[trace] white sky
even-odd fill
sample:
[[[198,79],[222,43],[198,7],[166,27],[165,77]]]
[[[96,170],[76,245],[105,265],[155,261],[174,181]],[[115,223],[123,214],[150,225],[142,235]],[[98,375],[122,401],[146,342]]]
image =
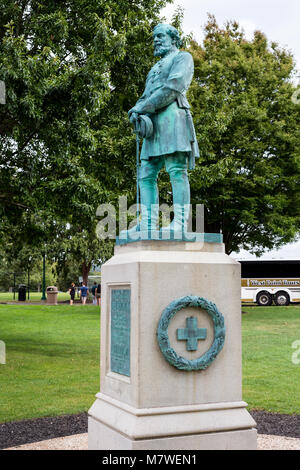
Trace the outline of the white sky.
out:
[[[300,240],[296,243],[284,245],[281,249],[277,250],[266,251],[259,259],[281,259],[279,258],[286,259],[300,259]],[[232,252],[231,256],[235,258],[252,259],[258,259],[256,256],[251,254],[245,250],[241,250],[238,254]]]
[[[177,6],[181,5],[185,11],[183,26],[183,30],[187,34],[192,32],[195,38],[201,42],[203,38],[203,27],[207,21],[207,13],[213,13],[219,25],[223,25],[228,20],[236,20],[244,30],[247,38],[252,39],[254,30],[259,30],[266,34],[268,40],[277,42],[281,46],[291,51],[296,61],[298,70],[300,70],[300,43],[299,39],[300,19],[300,0],[174,0],[173,4],[168,6],[162,10],[162,15],[169,22]],[[273,250],[265,253],[262,258],[300,258],[300,240],[296,243],[286,245],[279,250]],[[255,256],[250,254],[243,249],[237,256],[251,259],[255,259]]]

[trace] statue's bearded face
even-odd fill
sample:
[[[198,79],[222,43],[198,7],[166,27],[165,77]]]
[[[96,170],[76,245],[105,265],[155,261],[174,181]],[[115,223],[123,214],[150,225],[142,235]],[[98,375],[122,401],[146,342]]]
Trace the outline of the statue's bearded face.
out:
[[[154,33],[153,38],[154,36],[154,56],[163,57],[173,49],[176,47],[173,43],[173,41],[169,34],[162,28],[157,28]]]

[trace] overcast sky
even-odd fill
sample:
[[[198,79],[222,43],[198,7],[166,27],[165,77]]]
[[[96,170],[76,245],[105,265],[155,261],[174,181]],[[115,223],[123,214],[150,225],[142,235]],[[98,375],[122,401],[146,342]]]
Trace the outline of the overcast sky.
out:
[[[283,246],[281,249],[277,250],[266,251],[260,258],[263,259],[300,259],[300,240],[298,243],[290,244]],[[251,254],[245,250],[242,250],[238,253],[232,253],[231,256],[237,259],[257,259],[257,257]]]
[[[227,20],[236,20],[244,30],[247,38],[252,39],[254,30],[259,30],[266,34],[268,41],[275,41],[281,46],[291,51],[296,61],[298,70],[300,70],[300,43],[299,39],[300,19],[300,0],[175,0],[173,4],[168,6],[162,11],[162,15],[166,17],[167,22],[169,22],[177,6],[181,5],[185,11],[183,27],[185,34],[192,32],[195,38],[200,42],[203,38],[203,27],[207,20],[207,13],[214,14],[219,25],[223,25]],[[265,253],[264,258],[300,258],[300,242],[287,245],[279,250],[270,251]],[[243,250],[239,254],[240,257],[251,259],[255,257]]]

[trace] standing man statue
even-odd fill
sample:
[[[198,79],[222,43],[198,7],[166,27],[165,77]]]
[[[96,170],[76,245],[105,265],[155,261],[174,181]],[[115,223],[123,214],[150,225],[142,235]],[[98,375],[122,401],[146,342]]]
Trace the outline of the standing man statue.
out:
[[[130,121],[135,127],[137,133],[144,138],[141,153],[141,162],[138,172],[138,180],[141,203],[141,220],[134,228],[123,232],[123,236],[129,236],[141,231],[157,230],[159,200],[157,182],[158,175],[164,164],[170,177],[173,196],[174,218],[170,225],[161,229],[161,231],[178,232],[186,232],[189,213],[185,209],[190,203],[190,189],[187,168],[193,169],[195,165],[195,157],[199,157],[199,151],[189,105],[186,94],[192,80],[194,69],[193,58],[188,52],[180,51],[181,40],[178,31],[172,26],[165,24],[159,24],[154,29],[154,56],[161,58],[151,69],[147,77],[145,91],[134,107],[128,112]]]

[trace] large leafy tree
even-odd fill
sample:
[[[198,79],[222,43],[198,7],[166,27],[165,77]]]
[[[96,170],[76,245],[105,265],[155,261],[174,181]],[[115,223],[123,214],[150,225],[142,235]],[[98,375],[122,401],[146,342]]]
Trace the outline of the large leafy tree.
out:
[[[115,202],[119,194],[129,193],[133,201],[134,155],[134,140],[127,117],[127,112],[140,94],[146,73],[152,61],[151,36],[153,27],[159,20],[159,12],[168,0],[125,0],[121,2],[114,0],[70,0],[65,2],[26,0],[0,0],[0,79],[6,83],[6,104],[0,106],[0,235],[10,236],[18,253],[18,245],[27,242],[49,252],[58,246],[57,256],[61,261],[63,252],[78,256],[78,246],[85,247],[88,231],[90,239],[94,237],[95,215],[97,207],[101,202]],[[95,259],[103,258],[103,244],[93,241]],[[90,264],[89,248],[82,260]],[[60,236],[60,248],[56,242]],[[82,234],[82,243],[78,240]],[[69,242],[69,249],[64,245]]]
[[[218,26],[214,17],[210,16],[206,26],[203,46],[192,40],[189,50],[193,54],[195,63],[195,74],[189,97],[191,102],[201,155],[200,159],[191,175],[192,202],[205,204],[205,228],[207,232],[223,232],[227,253],[244,248],[258,253],[267,248],[277,247],[294,239],[299,227],[299,179],[300,108],[290,100],[296,87],[293,83],[294,63],[291,54],[274,43],[269,44],[263,33],[256,31],[252,40],[247,40],[236,22],[228,22],[224,28]]]
[[[44,4],[32,0],[0,1],[0,79],[7,84],[7,103],[0,108],[0,231],[15,240],[27,241],[50,251],[57,247],[57,260],[70,259],[73,253],[89,265],[91,244],[96,261],[103,258],[101,243],[93,243],[96,207],[102,202],[116,203],[118,195],[127,194],[130,202],[134,202],[135,151],[134,140],[127,117],[127,111],[141,94],[146,74],[153,62],[151,46],[153,25],[159,21],[159,11],[166,0],[131,0],[120,2],[113,0],[74,0],[62,3],[51,1]],[[206,231],[223,231],[227,252],[242,247],[258,250],[287,242],[293,238],[298,223],[296,183],[299,172],[299,109],[291,102],[293,63],[291,55],[273,43],[269,49],[264,34],[257,32],[253,41],[247,41],[234,22],[221,29],[211,16],[206,28],[206,36],[203,47],[192,41],[190,48],[195,60],[195,76],[190,95],[202,158],[191,175],[192,202],[206,204]],[[169,201],[168,184],[165,174],[162,178],[163,193]],[[180,13],[173,19],[180,28]]]
[[[125,0],[121,2],[114,0],[73,0],[65,2],[25,0],[0,0],[0,79],[6,83],[7,95],[6,105],[0,107],[0,189],[1,215],[11,220],[15,213],[18,218],[34,209],[54,205],[57,213],[64,215],[72,211],[90,217],[89,208],[96,202],[107,201],[112,185],[111,175],[119,183],[121,169],[125,164],[120,159],[120,151],[112,158],[113,152],[119,141],[110,129],[112,120],[114,129],[131,101],[138,95],[141,81],[151,53],[145,46],[149,41],[153,24],[158,21],[158,13],[167,0]],[[118,142],[107,152],[107,139]],[[104,152],[99,151],[104,143]],[[121,135],[121,124],[118,137]]]

